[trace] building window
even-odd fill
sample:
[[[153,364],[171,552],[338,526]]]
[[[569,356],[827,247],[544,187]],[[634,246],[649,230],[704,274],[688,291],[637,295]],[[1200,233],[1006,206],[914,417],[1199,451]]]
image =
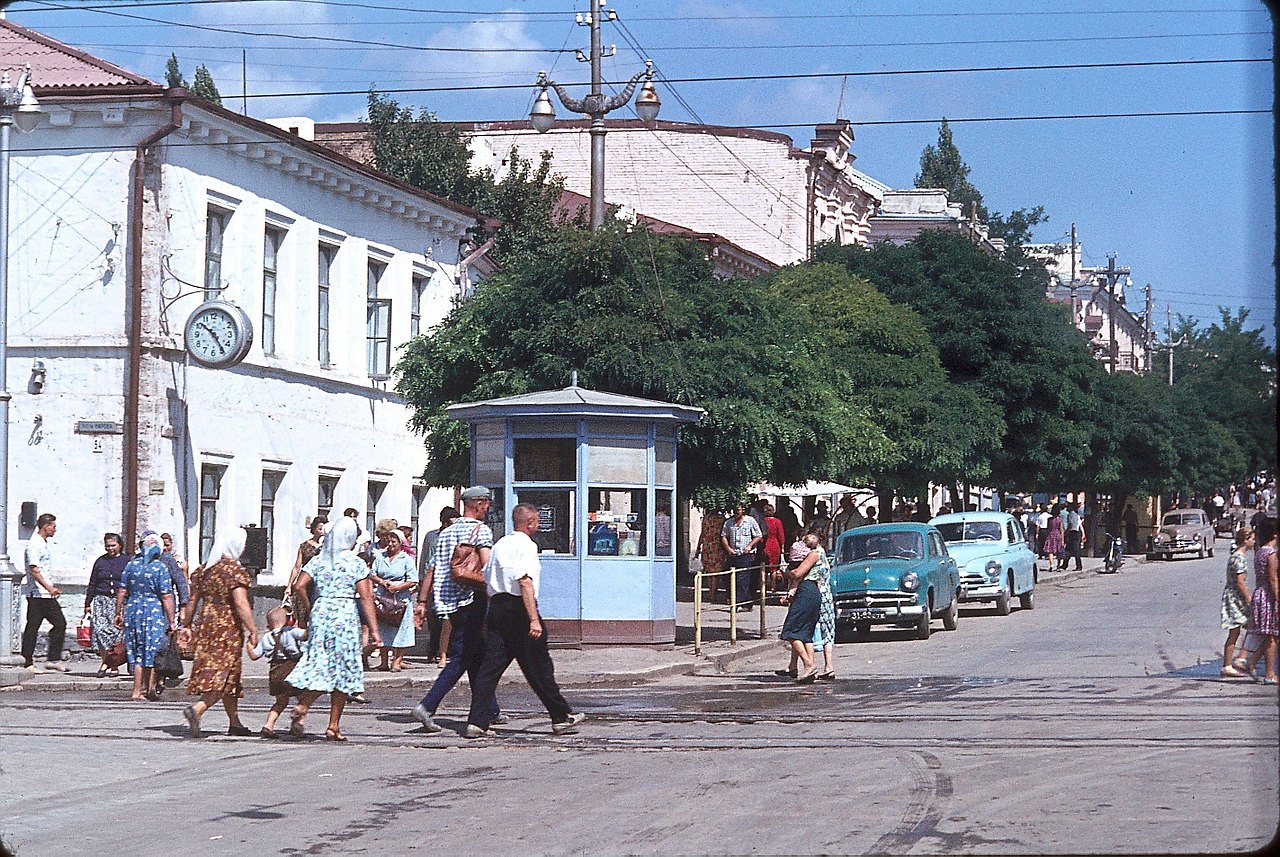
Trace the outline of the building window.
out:
[[[264,230],[264,247],[262,289],[262,344],[264,353],[270,355],[276,354],[276,314],[279,250],[284,237],[284,231],[269,227]]]
[[[209,556],[214,544],[217,528],[217,509],[221,483],[226,467],[214,465],[203,465],[201,471],[199,501],[199,555],[206,564],[215,559]]]
[[[588,556],[643,556],[647,554],[646,544],[647,494],[646,489],[591,487],[588,492]]]
[[[340,477],[321,475],[318,480],[318,500],[317,504],[318,514],[332,520],[331,513],[334,503],[334,497]]]
[[[210,206],[207,210],[206,239],[206,265],[204,287],[204,299],[209,300],[218,297],[222,290],[222,263],[225,232],[230,215],[228,211]]]
[[[330,364],[330,288],[332,271],[337,250],[333,245],[320,244],[318,254],[317,349],[317,357],[321,366],[327,368]]]
[[[390,344],[391,300],[378,298],[379,283],[386,269],[386,265],[371,260],[368,265],[367,284],[367,371],[370,376],[376,378],[387,378],[390,373]]]
[[[411,290],[411,326],[410,333],[411,337],[417,337],[421,332],[421,304],[429,281],[427,277],[416,275],[412,277]]]
[[[373,533],[376,527],[378,506],[385,491],[387,483],[379,481],[370,480],[367,484],[366,525],[366,532]]]
[[[260,509],[260,527],[264,530],[266,537],[266,565],[264,571],[270,573],[272,566],[274,540],[275,506],[276,497],[285,473],[277,471],[264,470],[262,474]]]

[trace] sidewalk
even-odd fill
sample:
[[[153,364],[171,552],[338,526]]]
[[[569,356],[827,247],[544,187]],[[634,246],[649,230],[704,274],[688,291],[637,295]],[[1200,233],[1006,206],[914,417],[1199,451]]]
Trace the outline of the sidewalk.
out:
[[[680,675],[724,673],[734,661],[773,650],[783,657],[783,648],[777,637],[788,608],[770,602],[765,608],[765,639],[759,637],[759,610],[738,613],[738,642],[732,645],[728,639],[728,614],[726,605],[704,605],[704,623],[701,655],[693,654],[693,603],[687,599],[676,601],[677,641],[670,647],[599,646],[584,649],[554,648],[552,654],[559,683],[566,688],[628,684]],[[0,668],[0,692],[93,691],[125,694],[132,691],[130,678],[100,679],[96,677],[99,659],[78,649],[71,638],[72,655],[65,663],[71,672],[34,672],[20,668]],[[426,689],[435,680],[439,669],[422,657],[406,657],[406,669],[399,673],[365,672],[366,687],[371,690],[395,688]],[[252,661],[246,656],[243,661],[243,683],[247,692],[265,692],[267,681],[267,660]],[[1060,583],[1089,575],[1102,565],[1100,559],[1088,558],[1083,571],[1040,572],[1039,586]],[[519,671],[511,668],[503,681],[522,682]],[[689,587],[681,587],[679,598],[690,598]],[[184,664],[189,674],[190,662]]]

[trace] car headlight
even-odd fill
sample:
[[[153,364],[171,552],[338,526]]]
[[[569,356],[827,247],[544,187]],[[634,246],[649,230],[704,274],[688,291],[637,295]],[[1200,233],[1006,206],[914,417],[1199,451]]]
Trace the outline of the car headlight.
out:
[[[1170,540],[1170,536],[1166,533],[1161,533],[1156,536],[1156,541],[1160,543],[1167,542]]]
[[[999,577],[1000,573],[1000,564],[996,561],[993,560],[988,563],[986,567],[986,575],[993,580]]]
[[[900,586],[904,591],[913,592],[917,590],[919,586],[919,579],[915,572],[908,571],[902,575]]]

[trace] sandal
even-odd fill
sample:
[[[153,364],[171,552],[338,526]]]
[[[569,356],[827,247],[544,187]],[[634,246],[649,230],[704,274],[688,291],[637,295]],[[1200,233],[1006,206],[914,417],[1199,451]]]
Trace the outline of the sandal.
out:
[[[289,730],[290,735],[295,738],[305,738],[305,715],[301,715],[295,712],[291,719]]]
[[[1242,678],[1246,677],[1246,673],[1240,671],[1232,666],[1228,665],[1223,667],[1220,671],[1220,677]]]
[[[834,681],[836,677],[835,671],[818,674],[816,678],[822,681]]]
[[[260,729],[259,734],[261,738],[268,739],[275,739],[276,735],[275,731],[264,726]]]
[[[200,721],[199,717],[196,713],[194,707],[189,706],[183,710],[183,716],[186,721],[188,728],[188,735],[192,738],[199,738],[201,734],[200,731]]]
[[[325,740],[337,742],[347,742],[348,740],[346,736],[338,730],[332,729],[326,729],[325,734]]]
[[[796,678],[798,675],[798,671],[794,670],[775,670],[774,672],[775,676],[784,677]]]
[[[806,675],[795,680],[795,683],[805,685],[814,683],[818,676],[816,670]]]
[[[96,676],[98,678],[106,678],[108,675],[108,669],[105,665],[100,667],[97,671]]]

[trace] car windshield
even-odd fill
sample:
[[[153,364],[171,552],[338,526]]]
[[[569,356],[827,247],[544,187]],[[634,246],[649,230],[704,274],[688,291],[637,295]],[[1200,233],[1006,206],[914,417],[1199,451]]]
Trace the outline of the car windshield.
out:
[[[842,540],[839,551],[839,562],[849,562],[877,558],[896,558],[917,559],[923,557],[923,548],[920,533],[907,531],[860,534],[852,534]]]
[[[961,521],[957,522],[935,524],[946,542],[975,541],[999,541],[1001,537],[1001,527],[999,523],[988,521]]]
[[[1200,516],[1195,514],[1173,514],[1165,516],[1162,524],[1168,526],[1175,525],[1191,525],[1200,523]]]

